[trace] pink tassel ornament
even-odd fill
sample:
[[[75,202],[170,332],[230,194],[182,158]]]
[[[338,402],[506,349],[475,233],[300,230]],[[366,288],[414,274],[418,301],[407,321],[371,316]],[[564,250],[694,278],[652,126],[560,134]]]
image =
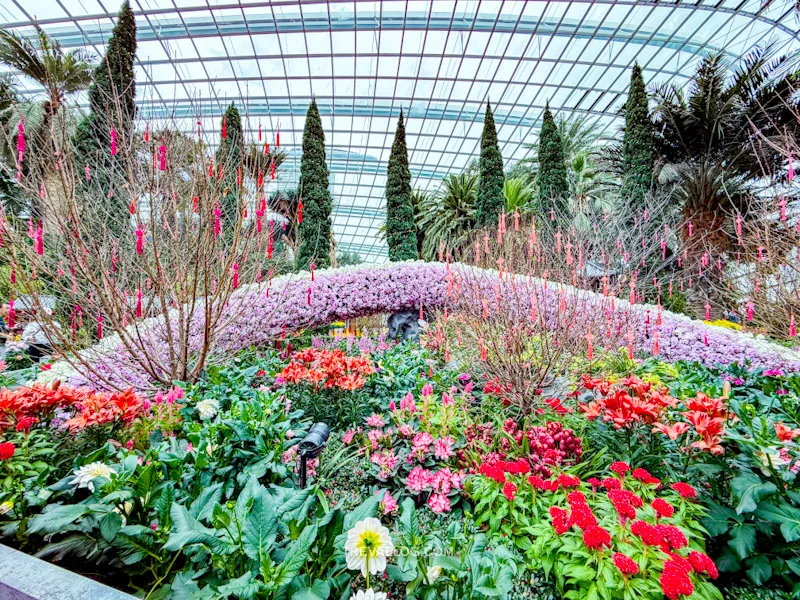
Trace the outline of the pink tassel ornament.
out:
[[[110,151],[111,156],[117,156],[117,131],[112,126],[110,133],[111,140]]]

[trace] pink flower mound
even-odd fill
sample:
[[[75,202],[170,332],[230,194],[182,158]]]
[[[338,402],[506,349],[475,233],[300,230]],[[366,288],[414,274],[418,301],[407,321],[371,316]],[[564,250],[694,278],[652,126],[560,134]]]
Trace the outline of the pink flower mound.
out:
[[[283,327],[289,330],[379,313],[388,313],[406,309],[435,308],[458,301],[480,301],[481,294],[495,302],[497,288],[506,300],[498,304],[529,319],[531,293],[536,292],[538,311],[550,322],[554,322],[560,308],[559,287],[552,283],[545,289],[541,279],[518,277],[512,287],[508,277],[500,280],[498,271],[476,269],[462,265],[415,261],[353,267],[317,271],[313,283],[309,272],[273,279],[268,297],[265,286],[244,286],[235,292],[229,303],[231,318],[218,333],[215,353],[230,354],[252,345],[262,345],[278,337]],[[750,362],[753,367],[780,369],[784,372],[800,371],[800,354],[741,333],[713,326],[662,310],[660,324],[656,324],[657,307],[646,305],[630,305],[626,300],[616,299],[612,311],[610,297],[564,285],[566,310],[581,314],[581,322],[574,325],[575,336],[582,338],[589,327],[598,337],[598,343],[613,348],[626,345],[629,330],[634,334],[633,347],[638,352],[652,352],[654,331],[659,331],[660,357],[667,361],[692,360],[708,365]],[[120,388],[150,389],[154,384],[140,363],[118,340],[115,345],[110,337],[88,352],[97,371]],[[139,358],[146,362],[152,356],[153,363],[169,364],[169,337],[162,319],[155,318],[144,333],[147,356]],[[201,348],[203,311],[200,306],[191,328],[190,345],[195,352]],[[98,388],[109,387],[94,376],[74,376],[69,383],[76,385],[91,384]],[[461,280],[461,294],[448,294],[448,276]],[[313,291],[308,302],[308,287]]]

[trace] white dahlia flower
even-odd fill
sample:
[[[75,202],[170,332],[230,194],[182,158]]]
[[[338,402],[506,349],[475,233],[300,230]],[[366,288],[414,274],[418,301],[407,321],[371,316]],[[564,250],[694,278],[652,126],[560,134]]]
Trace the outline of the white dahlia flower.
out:
[[[391,539],[389,530],[381,524],[379,520],[373,517],[369,517],[356,523],[352,529],[348,532],[345,547],[347,567],[352,570],[360,570],[364,576],[385,571],[387,558],[395,549]]]

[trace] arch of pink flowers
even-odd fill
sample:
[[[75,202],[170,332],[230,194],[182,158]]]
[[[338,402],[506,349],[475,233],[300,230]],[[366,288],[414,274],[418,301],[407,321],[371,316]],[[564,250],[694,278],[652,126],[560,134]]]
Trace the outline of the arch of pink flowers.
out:
[[[266,344],[285,331],[323,325],[335,321],[422,307],[432,309],[476,298],[475,291],[488,297],[514,294],[515,302],[503,302],[504,310],[516,310],[520,319],[527,318],[531,301],[519,300],[532,294],[518,294],[521,285],[536,294],[539,309],[549,318],[555,315],[563,297],[581,316],[574,326],[575,335],[582,336],[589,331],[595,332],[595,346],[617,347],[631,344],[636,351],[652,352],[657,337],[659,356],[666,361],[695,360],[709,366],[736,362],[756,368],[800,371],[800,353],[750,335],[714,326],[648,305],[633,305],[592,292],[564,286],[563,290],[534,278],[514,278],[513,286],[508,285],[509,277],[498,272],[436,262],[415,261],[316,271],[313,281],[310,272],[275,278],[269,286],[240,288],[230,301],[233,316],[218,336],[216,353],[231,354],[248,347]],[[91,351],[94,367],[116,385],[147,389],[152,383],[122,345],[106,344]],[[147,330],[149,352],[166,359],[164,324],[157,322]],[[453,294],[454,281],[469,279],[472,294]],[[70,381],[74,384],[97,383],[76,375]],[[199,320],[195,331],[202,331]],[[614,328],[607,326],[612,319]],[[199,346],[199,332],[195,344]]]

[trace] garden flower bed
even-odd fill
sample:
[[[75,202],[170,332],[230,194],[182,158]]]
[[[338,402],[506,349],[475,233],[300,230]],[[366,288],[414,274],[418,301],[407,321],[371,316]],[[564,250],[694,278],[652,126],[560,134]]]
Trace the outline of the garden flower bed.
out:
[[[671,365],[655,357],[636,359],[598,348],[588,368],[579,360],[565,395],[540,399],[537,409],[526,416],[504,400],[510,386],[476,368],[455,370],[444,362],[432,330],[418,347],[365,338],[287,337],[298,350],[246,350],[208,370],[199,382],[153,395],[103,393],[59,383],[5,390],[0,396],[0,532],[5,543],[81,572],[97,573],[101,564],[104,583],[150,598],[384,598],[528,598],[691,599],[748,598],[754,586],[766,586],[773,599],[792,592],[799,537],[793,525],[798,510],[796,474],[800,468],[799,375],[735,365],[719,368],[683,361]],[[321,455],[307,460],[308,488],[299,488],[301,442],[313,421],[325,421],[333,431]]]

